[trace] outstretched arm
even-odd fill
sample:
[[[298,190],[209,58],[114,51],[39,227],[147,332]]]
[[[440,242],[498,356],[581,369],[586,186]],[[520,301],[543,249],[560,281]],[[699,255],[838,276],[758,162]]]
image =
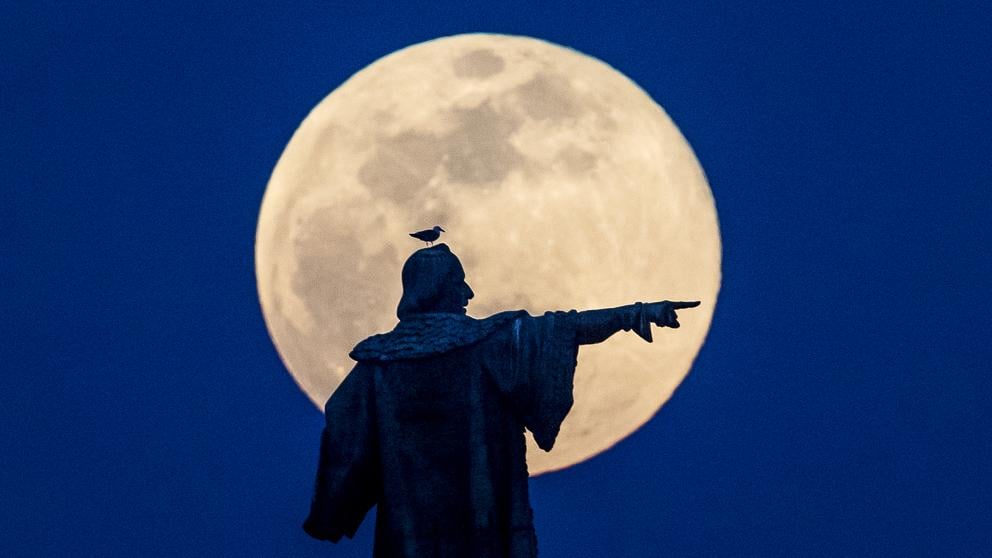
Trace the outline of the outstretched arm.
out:
[[[639,303],[615,308],[592,310],[579,312],[576,328],[576,342],[581,345],[601,343],[619,330],[628,331],[633,330],[646,341],[652,342],[651,324],[666,327],[679,328],[676,310],[697,307],[701,302],[662,301],[653,303]]]

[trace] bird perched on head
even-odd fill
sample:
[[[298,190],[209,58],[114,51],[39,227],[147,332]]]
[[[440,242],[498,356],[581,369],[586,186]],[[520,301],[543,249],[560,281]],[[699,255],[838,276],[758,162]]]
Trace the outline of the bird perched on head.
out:
[[[426,242],[430,247],[440,236],[441,232],[446,232],[444,229],[437,225],[430,229],[424,230],[408,234],[413,237]]]

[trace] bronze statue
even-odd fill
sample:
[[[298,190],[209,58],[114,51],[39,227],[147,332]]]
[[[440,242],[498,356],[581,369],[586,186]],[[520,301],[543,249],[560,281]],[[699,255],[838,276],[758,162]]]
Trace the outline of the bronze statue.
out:
[[[466,316],[467,302],[474,296],[458,259],[444,243],[416,251],[402,269],[403,294],[397,312],[400,322],[391,332],[370,337],[358,344],[349,355],[358,362],[326,404],[315,492],[304,528],[314,538],[336,542],[353,535],[371,506],[378,505],[374,557],[533,557],[538,553],[529,499],[524,430],[529,430],[540,448],[549,452],[573,401],[572,386],[579,345],[600,343],[619,330],[632,331],[651,342],[651,325],[679,327],[676,310],[699,306],[699,302],[638,303],[612,309],[548,312],[536,318],[521,310],[500,313],[482,320]]]

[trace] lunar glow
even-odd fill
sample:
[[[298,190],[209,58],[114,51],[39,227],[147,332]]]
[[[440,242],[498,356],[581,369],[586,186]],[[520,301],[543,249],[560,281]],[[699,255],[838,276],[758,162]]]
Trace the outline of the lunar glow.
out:
[[[720,283],[721,242],[712,194],[692,150],[665,112],[629,79],[602,62],[566,48],[530,38],[476,34],[438,39],[397,51],[364,68],[319,103],[300,125],[275,167],[263,199],[256,236],[256,274],[262,311],[278,352],[299,385],[320,408],[354,364],[347,354],[360,339],[395,326],[402,263],[423,244],[406,235],[439,224],[447,231],[441,238],[462,261],[475,295],[468,314],[482,318],[498,311],[523,308],[538,316],[543,311],[611,307],[639,301],[702,300],[702,307],[680,312],[681,329],[655,329],[653,345],[623,331],[602,344],[581,348],[575,382],[575,404],[551,453],[540,451],[528,436],[528,465],[532,475],[569,466],[606,450],[652,417],[686,375],[708,331]]]

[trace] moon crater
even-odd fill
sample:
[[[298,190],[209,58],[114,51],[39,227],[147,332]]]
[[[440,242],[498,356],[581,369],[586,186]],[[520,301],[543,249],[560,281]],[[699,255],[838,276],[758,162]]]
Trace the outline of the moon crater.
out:
[[[505,66],[505,61],[490,50],[486,49],[477,49],[455,59],[453,66],[454,72],[456,76],[464,78],[481,79],[488,78],[501,72]]]

